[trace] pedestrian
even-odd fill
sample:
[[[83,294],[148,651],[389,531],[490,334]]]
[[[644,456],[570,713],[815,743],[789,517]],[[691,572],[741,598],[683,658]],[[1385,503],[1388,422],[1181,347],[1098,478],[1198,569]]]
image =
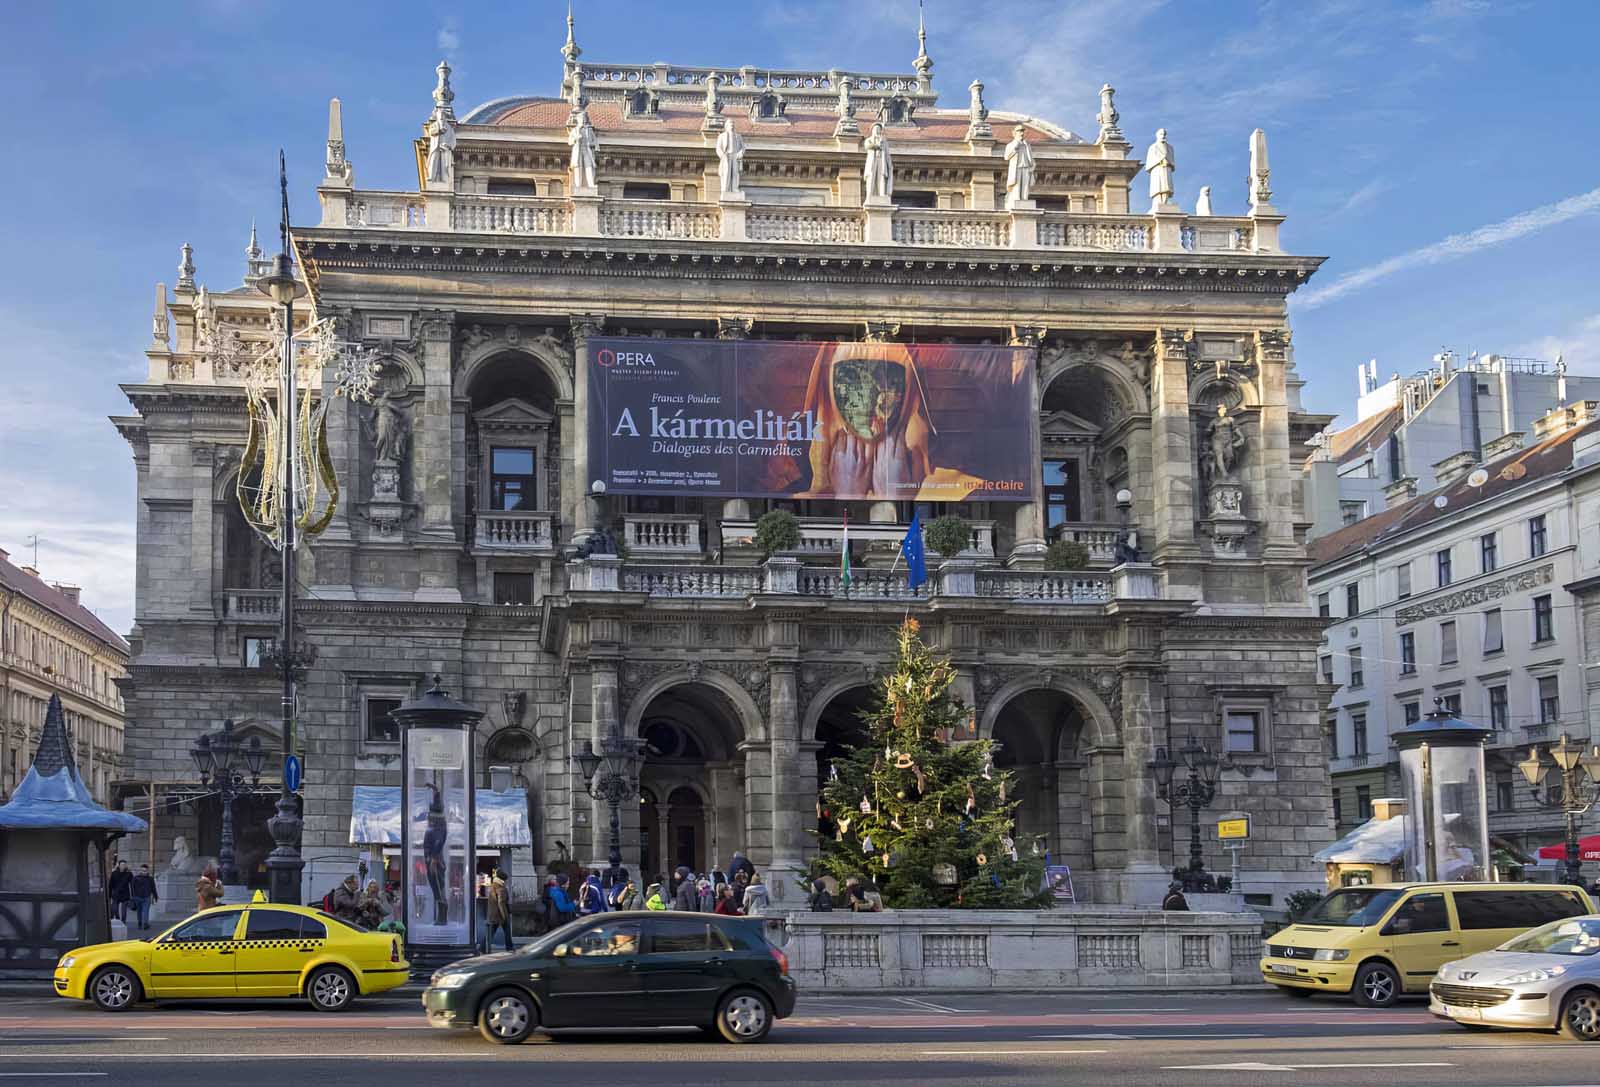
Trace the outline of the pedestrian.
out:
[[[637,909],[639,901],[639,892],[635,883],[624,871],[623,878],[613,889],[608,899],[608,903],[613,910],[625,911]]]
[[[697,887],[690,871],[686,866],[679,866],[676,871],[679,881],[673,897],[672,909],[680,911],[694,911],[698,909]]]
[[[509,890],[503,871],[496,869],[491,878],[488,889],[486,910],[488,927],[486,933],[484,944],[486,950],[491,947],[496,930],[503,931],[506,951],[514,950],[511,928],[511,906]]]
[[[867,907],[865,894],[859,877],[851,876],[846,881],[844,898],[845,904],[851,912],[867,912]]]
[[[736,879],[739,872],[743,871],[748,882],[755,874],[754,864],[740,852],[736,850],[732,855],[729,866],[729,877]]]
[[[810,907],[813,912],[831,912],[833,908],[833,899],[823,879],[818,878],[812,881],[812,893],[810,897]]]
[[[217,906],[222,900],[224,893],[224,886],[217,877],[217,868],[213,865],[207,865],[196,882],[197,910],[204,910]]]
[[[863,876],[862,881],[863,896],[866,903],[866,912],[882,912],[884,908],[880,889],[870,876]]]
[[[568,894],[570,879],[564,875],[553,880],[549,889],[551,902],[554,908],[554,918],[553,927],[559,927],[577,919],[577,908]]]
[[[696,882],[696,902],[695,909],[701,912],[712,912],[715,905],[715,895],[714,886],[711,879],[703,876]]]
[[[662,888],[660,883],[651,883],[647,889],[644,906],[646,910],[657,911],[664,911],[668,909],[668,905],[662,895]]]
[[[1166,911],[1188,911],[1189,907],[1185,898],[1181,882],[1174,881],[1169,884],[1168,890],[1161,904],[1161,910]]]
[[[734,898],[733,886],[725,882],[717,887],[717,895],[713,912],[717,914],[728,916],[742,916]]]
[[[108,880],[107,886],[112,916],[119,920],[126,921],[131,895],[130,889],[133,878],[131,871],[126,861],[118,861]]]
[[[131,906],[141,931],[149,931],[149,919],[151,903],[159,899],[155,882],[151,875],[149,865],[145,864],[140,867],[140,872],[132,877],[129,889]]]
[[[606,912],[608,908],[598,871],[591,871],[580,889],[578,907],[579,913],[586,916]]]
[[[340,885],[333,890],[331,898],[332,915],[341,920],[358,923],[360,915],[359,910],[360,899],[358,877],[352,874],[346,876]]]
[[[743,868],[734,869],[732,884],[736,903],[742,907],[745,894],[750,884],[750,874]]]
[[[359,923],[370,929],[377,930],[392,913],[392,908],[380,891],[380,886],[377,880],[369,880],[358,902],[357,908]]]
[[[751,882],[744,890],[741,907],[746,916],[762,916],[769,910],[771,905],[768,890],[761,875],[757,874],[751,877]]]

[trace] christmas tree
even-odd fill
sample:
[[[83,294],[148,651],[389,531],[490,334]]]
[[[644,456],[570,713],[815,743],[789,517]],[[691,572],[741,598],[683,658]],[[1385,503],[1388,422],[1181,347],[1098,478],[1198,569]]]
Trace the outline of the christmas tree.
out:
[[[988,740],[957,740],[970,721],[970,709],[948,693],[956,674],[948,659],[923,643],[916,620],[908,618],[898,632],[897,661],[882,681],[876,706],[860,715],[870,734],[866,744],[826,768],[818,814],[833,833],[819,833],[820,854],[812,864],[812,876],[831,875],[842,885],[851,877],[866,876],[877,884],[886,906],[899,908],[1018,908],[1048,905],[1051,896],[1042,891],[1044,860],[1028,842],[1019,847],[1014,839],[1015,784],[1011,774],[993,766],[994,745]]]

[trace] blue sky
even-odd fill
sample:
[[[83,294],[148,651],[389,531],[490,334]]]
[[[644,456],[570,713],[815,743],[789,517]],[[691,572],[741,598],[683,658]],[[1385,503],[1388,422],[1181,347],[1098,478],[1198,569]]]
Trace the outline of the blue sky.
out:
[[[1211,184],[1218,214],[1243,211],[1249,131],[1266,128],[1286,249],[1332,258],[1292,307],[1297,361],[1312,410],[1353,411],[1356,364],[1375,356],[1382,372],[1419,370],[1440,346],[1552,357],[1560,350],[1575,369],[1600,374],[1600,138],[1590,54],[1600,23],[1594,2],[1454,0],[1402,4],[1325,0],[1266,2],[928,0],[929,49],[945,104],[963,105],[970,80],[983,78],[991,106],[1025,110],[1092,135],[1099,85],[1113,82],[1124,129],[1139,150],[1164,126],[1177,152],[1179,201],[1191,210],[1198,187]],[[6,4],[0,10],[13,121],[0,191],[8,216],[0,275],[0,546],[27,560],[33,534],[46,577],[85,585],[85,601],[120,631],[132,620],[133,470],[128,449],[104,417],[129,410],[116,384],[143,378],[153,283],[173,281],[181,242],[194,244],[200,279],[216,289],[238,285],[251,216],[273,222],[276,148],[287,149],[296,218],[313,221],[328,97],[343,98],[348,149],[360,187],[415,187],[408,142],[429,110],[434,64],[445,55],[455,68],[458,112],[507,93],[556,93],[564,3],[287,3],[211,0],[199,3]],[[777,0],[771,4],[577,0],[578,39],[588,61],[908,70],[916,49],[913,0]]]

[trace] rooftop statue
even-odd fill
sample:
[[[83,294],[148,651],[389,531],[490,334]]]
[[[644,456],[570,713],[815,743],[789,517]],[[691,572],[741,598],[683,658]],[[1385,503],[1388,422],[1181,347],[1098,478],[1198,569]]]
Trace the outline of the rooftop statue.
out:
[[[572,187],[575,193],[591,193],[597,188],[596,135],[584,108],[578,108],[574,116],[575,121],[569,133],[571,180]]]
[[[1176,168],[1173,148],[1167,140],[1167,131],[1163,128],[1157,132],[1155,141],[1148,150],[1146,156],[1146,169],[1149,173],[1152,210],[1171,206],[1174,193],[1174,177]]]
[[[863,143],[866,155],[863,173],[865,195],[868,200],[877,199],[883,202],[892,202],[893,188],[893,163],[881,123],[875,123]]]
[[[730,123],[724,127],[716,142],[720,191],[725,196],[732,196],[741,193],[741,183],[742,161],[746,151],[743,139],[736,130],[734,125]]]
[[[1007,181],[1008,207],[1031,201],[1031,189],[1035,168],[1034,156],[1025,138],[1025,128],[1019,125],[1014,128],[1013,137],[1004,150],[1007,163]]]

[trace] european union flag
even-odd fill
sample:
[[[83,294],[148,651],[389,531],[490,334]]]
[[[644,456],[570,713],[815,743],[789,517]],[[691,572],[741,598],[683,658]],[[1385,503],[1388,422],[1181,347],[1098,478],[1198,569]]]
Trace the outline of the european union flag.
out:
[[[914,591],[927,580],[926,556],[919,510],[914,515],[901,544],[901,552],[907,563],[907,575],[909,588]]]

